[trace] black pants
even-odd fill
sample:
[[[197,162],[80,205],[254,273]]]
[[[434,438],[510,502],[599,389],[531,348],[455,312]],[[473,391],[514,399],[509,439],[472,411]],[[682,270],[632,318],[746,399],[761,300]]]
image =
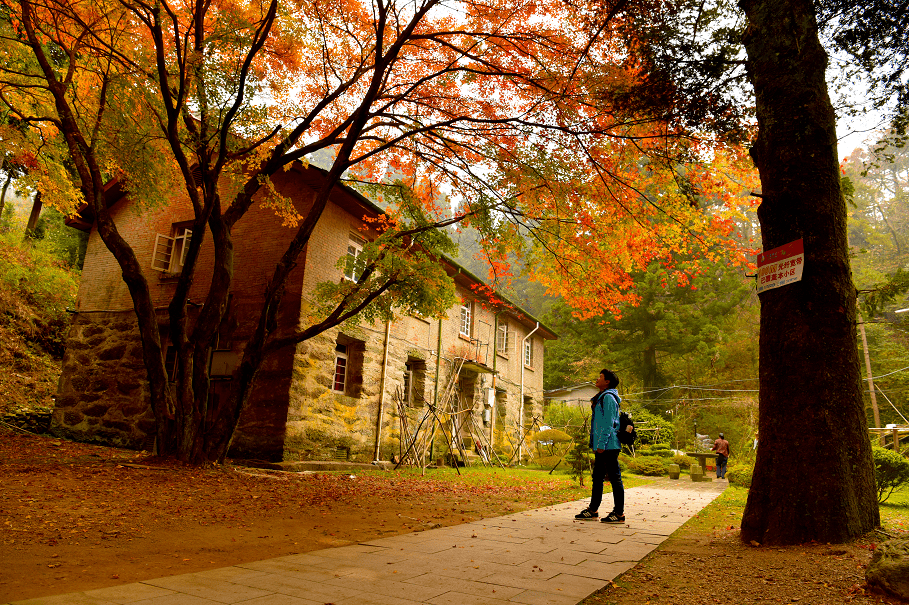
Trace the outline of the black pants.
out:
[[[597,511],[602,499],[604,480],[608,475],[612,488],[614,500],[614,506],[613,511],[620,516],[624,514],[624,490],[618,458],[620,450],[607,450],[603,452],[595,452],[595,458],[592,476],[592,493],[589,507],[589,511]]]

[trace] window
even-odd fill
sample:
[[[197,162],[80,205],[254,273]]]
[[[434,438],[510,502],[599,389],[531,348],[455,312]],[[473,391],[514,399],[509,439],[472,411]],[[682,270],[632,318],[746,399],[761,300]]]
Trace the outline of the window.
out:
[[[403,376],[403,400],[405,405],[412,407],[422,407],[425,403],[425,398],[424,396],[426,387],[425,380],[425,374],[426,366],[425,361],[417,359],[409,359],[405,365],[405,370]]]
[[[333,359],[334,363],[329,370],[330,387],[333,392],[347,396],[357,398],[361,397],[363,382],[363,365],[365,349],[365,342],[347,336],[343,334],[339,334],[336,341]]]
[[[333,383],[333,391],[344,393],[347,385],[347,373],[348,361],[347,346],[343,344],[337,344],[335,350],[335,365]]]
[[[227,349],[214,349],[211,354],[209,369],[211,379],[222,378],[230,378],[239,366],[240,356],[238,352]]]
[[[503,323],[498,326],[497,331],[496,349],[499,354],[503,355],[507,355],[509,342],[509,336],[507,323]]]
[[[462,304],[460,311],[460,334],[469,337],[471,336],[472,302],[466,302]]]
[[[365,261],[362,256],[363,252],[363,247],[366,241],[352,232],[349,236],[345,269],[345,277],[354,282],[358,282],[365,268]]]
[[[533,338],[529,338],[524,341],[524,365],[529,367],[533,367]]]
[[[192,231],[185,226],[181,227],[175,226],[172,237],[161,234],[157,234],[152,261],[152,268],[159,271],[171,273],[179,273],[184,265],[191,241]]]
[[[410,361],[405,366],[405,370],[403,376],[403,400],[405,405],[410,405],[412,398],[411,392],[412,386],[412,371]]]

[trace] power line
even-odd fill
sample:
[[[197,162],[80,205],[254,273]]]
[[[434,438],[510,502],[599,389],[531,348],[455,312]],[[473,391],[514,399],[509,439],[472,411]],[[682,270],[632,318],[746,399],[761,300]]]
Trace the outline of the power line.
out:
[[[745,379],[736,379],[705,385],[672,385],[664,387],[632,393],[626,393],[625,398],[630,397],[648,395],[655,393],[665,393],[669,391],[680,389],[688,389],[706,391],[735,393],[744,392],[759,392],[759,389],[731,389],[711,388],[717,386],[732,383],[758,381],[758,378],[749,378]],[[909,366],[881,375],[871,377],[874,381],[895,374],[909,370]],[[693,401],[699,399],[684,397]]]

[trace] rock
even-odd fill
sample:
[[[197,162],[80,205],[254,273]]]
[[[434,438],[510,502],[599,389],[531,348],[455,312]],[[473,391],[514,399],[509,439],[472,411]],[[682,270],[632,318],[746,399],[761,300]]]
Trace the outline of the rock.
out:
[[[866,571],[866,580],[869,585],[879,588],[888,593],[903,599],[909,599],[909,540],[903,539],[897,539],[878,544]]]
[[[679,479],[680,475],[680,467],[677,463],[668,465],[669,479]]]
[[[696,464],[692,464],[690,470],[690,474],[691,480],[695,482],[699,481],[703,481],[704,477],[704,472],[701,466]]]

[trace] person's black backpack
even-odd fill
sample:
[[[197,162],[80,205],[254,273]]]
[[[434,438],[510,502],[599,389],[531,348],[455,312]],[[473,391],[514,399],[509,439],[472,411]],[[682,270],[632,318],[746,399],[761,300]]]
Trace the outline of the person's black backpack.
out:
[[[631,446],[635,443],[637,436],[636,430],[631,416],[625,411],[620,412],[619,420],[618,439],[621,444]]]

